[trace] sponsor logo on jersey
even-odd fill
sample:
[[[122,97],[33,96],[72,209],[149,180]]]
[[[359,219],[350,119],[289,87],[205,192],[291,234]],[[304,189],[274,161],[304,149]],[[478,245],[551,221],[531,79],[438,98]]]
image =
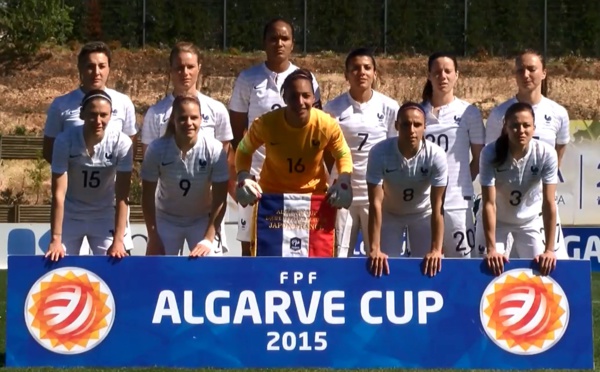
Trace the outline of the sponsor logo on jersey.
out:
[[[115,316],[115,305],[114,298],[108,286],[99,276],[87,270],[74,267],[67,267],[51,271],[40,278],[31,288],[27,296],[24,309],[27,328],[34,339],[42,346],[52,352],[63,354],[78,354],[83,353],[93,348],[102,342],[108,334],[113,324]]]
[[[298,251],[302,249],[301,248],[302,243],[300,238],[295,237],[290,239],[290,250],[294,251]]]
[[[493,280],[487,287],[482,296],[480,307],[480,315],[483,328],[490,339],[500,348],[510,353],[521,355],[532,355],[541,353],[551,348],[559,341],[566,331],[569,320],[569,306],[567,298],[563,290],[558,283],[548,276],[541,276],[535,273],[530,269],[515,269],[506,272]]]

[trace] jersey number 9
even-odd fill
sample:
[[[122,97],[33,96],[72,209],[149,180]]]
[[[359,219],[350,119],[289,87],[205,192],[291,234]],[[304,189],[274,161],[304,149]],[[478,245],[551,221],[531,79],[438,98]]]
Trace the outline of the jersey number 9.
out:
[[[183,196],[186,197],[191,187],[191,185],[190,181],[186,179],[182,179],[179,184],[180,187],[183,191]]]

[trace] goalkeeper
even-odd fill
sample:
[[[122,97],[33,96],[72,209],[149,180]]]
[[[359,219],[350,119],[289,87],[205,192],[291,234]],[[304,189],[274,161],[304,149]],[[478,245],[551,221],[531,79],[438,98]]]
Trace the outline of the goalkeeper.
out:
[[[326,194],[328,202],[336,208],[349,208],[352,201],[351,174],[353,166],[350,151],[337,121],[325,112],[312,107],[315,100],[312,73],[305,69],[298,69],[290,74],[282,84],[281,93],[286,106],[267,113],[255,119],[236,150],[236,161],[237,181],[236,196],[238,203],[243,206],[255,204],[263,192],[280,194],[285,193],[303,193]],[[249,173],[253,154],[263,143],[266,150],[266,156],[258,184]],[[327,182],[328,177],[323,157],[325,151],[329,151],[334,158],[339,176],[329,188]]]

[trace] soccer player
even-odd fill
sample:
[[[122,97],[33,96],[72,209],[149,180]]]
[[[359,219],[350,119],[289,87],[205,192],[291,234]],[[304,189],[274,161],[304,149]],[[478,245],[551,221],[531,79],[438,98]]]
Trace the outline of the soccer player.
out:
[[[244,135],[255,119],[268,112],[283,107],[285,103],[280,92],[285,79],[294,71],[299,68],[289,61],[294,45],[294,29],[291,23],[281,18],[276,18],[269,21],[265,26],[263,32],[263,43],[266,54],[266,61],[241,72],[236,80],[229,105],[229,110],[234,139],[232,148],[236,149]],[[251,251],[252,211],[252,207],[243,207],[238,204],[238,230],[237,239],[241,242],[243,255],[249,256]],[[250,173],[258,180],[265,158],[265,147],[262,146],[254,153]],[[319,87],[313,75],[314,99],[316,108],[321,108]]]
[[[349,208],[352,201],[351,175],[352,171],[352,160],[350,152],[337,121],[329,115],[319,109],[313,108],[315,99],[312,74],[307,69],[299,69],[289,74],[282,85],[282,95],[286,106],[263,115],[254,121],[240,143],[236,152],[236,165],[238,183],[236,194],[238,203],[243,206],[254,205],[263,192],[280,194],[285,193],[303,193],[326,194],[328,202],[336,208]],[[266,154],[258,183],[253,178],[251,174],[252,156],[264,143]],[[328,177],[323,158],[325,150],[330,152],[335,160],[338,176],[336,181],[328,188]]]
[[[123,240],[127,223],[127,201],[133,164],[133,149],[131,139],[115,126],[109,125],[113,109],[111,96],[103,90],[91,90],[86,93],[81,104],[80,119],[84,121],[84,125],[72,126],[59,134],[54,142],[53,156],[51,161],[52,181],[51,239],[46,256],[55,262],[66,255],[78,255],[84,237],[86,237],[94,255],[108,255],[119,258],[126,256]]]
[[[448,163],[448,183],[444,200],[444,257],[470,257],[475,244],[475,234],[473,210],[474,195],[473,180],[478,176],[479,158],[485,139],[485,130],[481,112],[473,105],[454,96],[454,89],[458,76],[457,60],[453,54],[439,52],[431,55],[428,61],[428,79],[423,92],[423,105],[426,112],[426,123],[425,138],[437,144],[446,152]]]
[[[399,106],[396,101],[374,90],[373,85],[377,75],[377,67],[375,59],[371,51],[365,48],[359,48],[350,52],[346,58],[345,65],[345,76],[350,86],[349,90],[326,104],[324,110],[337,119],[351,151],[353,164],[352,184],[353,194],[353,201],[350,209],[340,209],[337,214],[336,227],[336,252],[338,257],[345,257],[352,256],[357,239],[359,229],[361,230],[367,255],[369,251],[368,218],[368,200],[366,180],[366,170],[369,151],[377,143],[387,138],[397,136],[395,123]],[[327,165],[330,170],[334,164],[326,156]],[[330,176],[332,180],[338,176],[334,168]]]
[[[533,138],[545,142],[556,149],[559,168],[567,145],[570,139],[568,111],[562,106],[544,96],[547,89],[545,61],[538,52],[531,50],[524,50],[515,60],[515,76],[518,88],[516,96],[499,105],[492,110],[486,123],[486,145],[499,138],[504,124],[503,119],[509,106],[517,102],[524,102],[530,104],[534,109],[536,124]],[[556,238],[556,249],[566,249],[560,221],[560,215],[557,213]],[[478,222],[482,219],[478,215]],[[480,251],[485,247],[479,247]]]
[[[201,130],[202,116],[201,103],[195,95],[178,96],[174,99],[172,109],[164,135],[150,144],[147,148],[144,158],[141,175],[143,187],[142,206],[149,238],[146,255],[178,255],[186,241],[190,250],[190,256],[222,255],[221,247],[214,243],[225,213],[229,176],[227,160],[227,151],[221,142],[214,138],[212,134]]]
[[[369,197],[369,234],[371,238],[370,269],[377,277],[385,273],[389,275],[388,256],[397,257],[405,255],[402,251],[402,238],[404,229],[408,229],[408,247],[411,257],[424,257],[424,274],[434,276],[441,268],[442,249],[444,232],[443,197],[448,181],[447,158],[443,149],[435,143],[423,139],[426,128],[425,111],[418,103],[408,102],[400,107],[396,124],[399,136],[386,139],[373,146],[369,154],[366,177]]]
[[[170,74],[170,79],[173,83],[173,92],[149,108],[144,118],[144,122],[141,131],[142,144],[144,153],[150,144],[155,140],[164,135],[171,113],[175,96],[184,95],[195,95],[199,98],[202,122],[200,126],[200,131],[221,141],[223,147],[230,156],[230,180],[229,189],[232,196],[234,195],[235,183],[234,153],[231,149],[230,142],[233,138],[228,112],[224,104],[198,91],[197,87],[201,67],[200,50],[191,42],[179,42],[172,49],[169,56]],[[224,233],[224,218],[217,234],[218,243],[222,249],[228,250]]]
[[[111,58],[111,52],[108,46],[102,42],[91,42],[84,45],[79,53],[77,64],[80,80],[80,86],[67,94],[55,98],[48,109],[44,130],[43,149],[43,158],[51,164],[53,153],[55,138],[62,132],[72,127],[84,125],[81,116],[81,102],[86,93],[96,89],[103,90],[111,97],[112,105],[112,111],[109,125],[113,126],[128,135],[132,141],[135,154],[135,136],[137,132],[135,111],[133,103],[129,97],[106,86],[110,71]],[[129,206],[128,208],[127,225],[124,238],[126,250],[130,251],[134,248],[129,221]]]
[[[555,237],[557,210],[554,198],[558,179],[558,158],[554,147],[540,140],[532,139],[536,127],[534,110],[530,104],[517,101],[506,109],[503,131],[498,139],[484,147],[480,161],[480,181],[482,188],[482,204],[483,228],[478,228],[476,240],[478,245],[484,245],[487,253],[486,262],[495,275],[501,274],[509,256],[505,251],[508,234],[512,234],[517,255],[521,258],[533,258],[540,268],[542,274],[547,276],[555,267],[557,258],[569,258],[565,248],[556,248]]]

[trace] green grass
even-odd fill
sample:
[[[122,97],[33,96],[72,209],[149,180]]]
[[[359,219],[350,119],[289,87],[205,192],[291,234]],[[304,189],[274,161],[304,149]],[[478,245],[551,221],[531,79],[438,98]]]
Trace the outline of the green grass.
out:
[[[67,369],[55,368],[39,368],[10,368],[9,371],[19,372],[24,371],[33,372],[54,371],[63,370],[83,372],[118,371],[138,372],[147,371],[157,372],[166,371],[194,371],[198,372],[221,371],[217,369],[180,369],[158,368],[111,368],[71,368]],[[592,290],[594,337],[594,357],[596,366],[596,370],[600,370],[600,331],[599,327],[600,313],[600,273],[592,274]],[[7,272],[4,270],[0,272],[0,289],[3,293],[0,297],[0,337],[1,363],[4,364],[4,354],[6,343],[6,294]],[[273,372],[282,371],[306,372],[313,371],[319,371],[319,369],[298,369],[268,369]],[[364,369],[365,372],[386,371],[418,371],[414,369],[410,370],[394,369]],[[266,369],[245,369],[242,371],[265,371]],[[452,371],[450,370],[422,370],[425,371]],[[547,372],[553,370],[538,370]],[[456,370],[463,372],[466,370]],[[531,371],[539,371],[537,370],[528,370]]]

